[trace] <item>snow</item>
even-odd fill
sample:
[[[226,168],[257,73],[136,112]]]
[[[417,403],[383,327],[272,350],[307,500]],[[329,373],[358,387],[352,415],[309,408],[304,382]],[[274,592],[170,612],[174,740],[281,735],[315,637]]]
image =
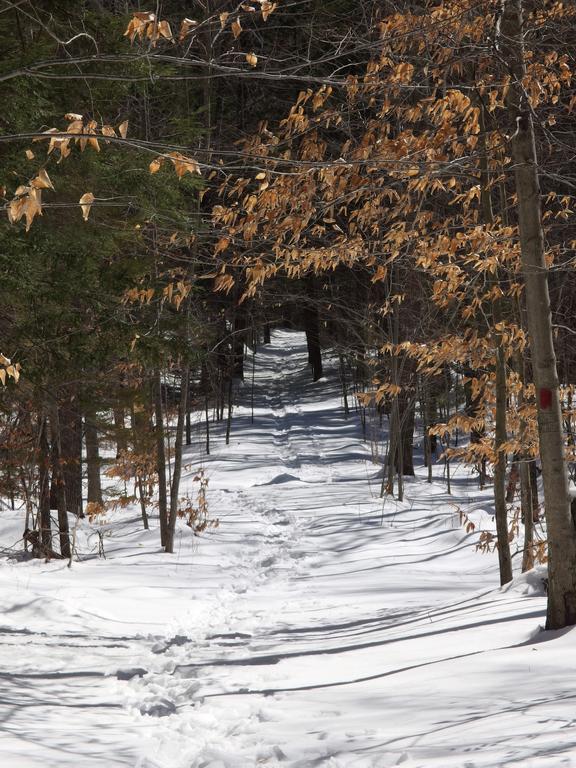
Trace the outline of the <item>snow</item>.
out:
[[[476,768],[576,766],[575,653],[574,631],[544,632],[543,569],[535,570],[499,590],[496,556],[475,551],[481,527],[491,527],[490,490],[480,492],[462,468],[454,467],[453,495],[448,497],[439,464],[433,485],[426,484],[424,468],[406,484],[406,502],[378,499],[378,472],[354,414],[344,419],[336,374],[319,383],[310,384],[302,335],[280,329],[257,355],[254,424],[250,417],[250,381],[244,383],[228,447],[216,432],[211,457],[201,455],[201,434],[186,455],[185,491],[200,466],[207,472],[209,513],[220,520],[220,527],[195,538],[184,524],[178,529],[175,555],[161,553],[155,520],[150,532],[142,531],[137,508],[114,513],[104,531],[105,560],[93,554],[96,526],[83,522],[77,534],[81,559],[70,568],[63,562],[0,560],[0,763],[11,768],[114,768],[119,765],[146,768],[313,768]],[[4,509],[0,517],[0,544],[6,548],[21,536],[22,520]],[[470,534],[461,527],[457,508],[462,508],[478,527]]]

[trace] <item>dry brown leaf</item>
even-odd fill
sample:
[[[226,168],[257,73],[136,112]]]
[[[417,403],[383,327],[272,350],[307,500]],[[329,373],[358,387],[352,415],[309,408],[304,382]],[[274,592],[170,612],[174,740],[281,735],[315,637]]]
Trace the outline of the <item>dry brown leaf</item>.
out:
[[[41,169],[38,174],[31,182],[31,186],[37,189],[48,189],[55,190],[46,170],[45,169]]]
[[[179,41],[182,42],[192,29],[198,25],[198,22],[195,20],[187,18],[184,18],[181,24],[179,34]]]
[[[118,128],[118,132],[119,132],[121,137],[124,139],[126,138],[128,129],[129,121],[127,120],[120,124]]]
[[[247,54],[246,54],[245,58],[248,64],[252,67],[256,67],[258,60],[257,56],[252,52],[251,52]]]
[[[258,172],[260,173],[256,174],[255,179],[261,181],[259,180],[264,180],[266,177],[266,173],[264,172]]]
[[[113,127],[107,124],[102,126],[101,131],[101,132],[103,136],[112,137],[116,137],[116,133]]]
[[[178,152],[173,152],[168,155],[174,166],[176,173],[179,179],[187,173],[190,173],[194,175],[201,175],[200,167],[197,161]]]
[[[173,39],[171,28],[169,22],[165,20],[161,20],[158,25],[158,31],[160,35],[166,39],[171,40]]]
[[[26,220],[26,232],[28,232],[36,215],[42,215],[41,189],[31,188],[27,201],[24,212]]]
[[[69,125],[66,130],[67,133],[75,134],[79,134],[83,132],[83,124],[82,119],[74,119]]]
[[[89,192],[83,194],[79,201],[82,211],[84,221],[87,221],[89,216],[91,207],[95,200],[93,193]]]
[[[241,33],[242,31],[242,27],[241,23],[239,19],[235,19],[232,23],[231,28],[234,38],[237,39]]]
[[[30,160],[34,159],[35,158],[35,154],[34,153],[31,149],[27,149],[25,153],[27,159]]]
[[[221,27],[223,29],[229,16],[229,12],[221,12],[219,16]]]
[[[18,363],[15,365],[9,365],[6,370],[7,374],[13,378],[16,383],[17,383],[20,377],[20,364]]]
[[[11,224],[18,222],[24,214],[27,203],[27,195],[26,197],[14,198],[9,204],[7,210],[8,218]]]
[[[160,157],[158,157],[151,161],[149,165],[149,171],[152,175],[153,174],[157,173],[160,169],[162,165],[164,158]]]
[[[263,2],[261,2],[261,7],[262,19],[266,22],[268,18],[274,11],[277,7],[277,3],[269,2],[266,0]]]
[[[83,119],[83,115],[75,113],[66,113],[64,117],[68,120],[71,121],[82,121]]]

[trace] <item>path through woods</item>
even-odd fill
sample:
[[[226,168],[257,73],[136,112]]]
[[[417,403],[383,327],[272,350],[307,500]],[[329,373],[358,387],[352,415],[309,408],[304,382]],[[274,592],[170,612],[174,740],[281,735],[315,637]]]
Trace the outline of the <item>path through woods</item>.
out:
[[[481,495],[463,469],[454,473],[454,496],[447,497],[439,468],[432,487],[421,477],[407,483],[405,505],[378,499],[378,474],[354,416],[344,420],[336,376],[310,384],[303,335],[279,330],[257,356],[254,425],[250,418],[250,382],[245,382],[229,448],[217,437],[214,454],[201,461],[210,480],[208,500],[221,527],[194,540],[185,526],[178,530],[174,557],[157,551],[157,531],[141,532],[137,510],[114,515],[103,529],[106,560],[93,557],[68,568],[60,563],[0,561],[1,765],[20,767],[250,768],[254,766],[350,768],[551,767],[576,765],[576,734],[573,632],[541,634],[546,607],[537,572],[518,579],[507,589],[497,590],[496,557],[474,551],[479,532],[464,533],[455,506],[462,505],[479,528],[490,525],[490,490]],[[2,542],[19,539],[21,522],[2,512]],[[190,466],[183,484],[193,485],[201,437],[185,457]],[[78,533],[80,551],[93,547],[95,533],[86,523]]]

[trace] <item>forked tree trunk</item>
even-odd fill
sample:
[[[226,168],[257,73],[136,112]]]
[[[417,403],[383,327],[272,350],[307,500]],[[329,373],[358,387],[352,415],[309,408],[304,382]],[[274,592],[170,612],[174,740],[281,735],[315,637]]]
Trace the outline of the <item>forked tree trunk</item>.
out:
[[[504,0],[500,29],[503,58],[508,62],[512,71],[512,79],[508,94],[508,104],[515,130],[510,142],[515,174],[522,267],[524,276],[532,365],[537,394],[538,426],[548,540],[548,588],[547,629],[557,629],[576,623],[576,533],[571,514],[567,469],[565,464],[559,385],[552,330],[552,324],[544,241],[541,218],[538,166],[531,110],[526,98],[522,81],[525,74],[523,37],[522,0]]]

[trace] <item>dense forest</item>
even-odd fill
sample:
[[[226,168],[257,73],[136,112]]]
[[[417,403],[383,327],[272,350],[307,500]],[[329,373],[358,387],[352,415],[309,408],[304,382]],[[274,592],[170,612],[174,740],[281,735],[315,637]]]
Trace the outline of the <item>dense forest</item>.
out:
[[[455,462],[474,467],[479,488],[492,487],[497,530],[483,544],[498,551],[501,584],[512,580],[510,543],[522,519],[523,570],[548,562],[548,628],[576,624],[576,531],[568,486],[575,467],[575,221],[576,147],[574,130],[576,5],[555,0],[272,0],[137,3],[126,0],[1,0],[0,93],[1,289],[1,495],[22,511],[22,548],[37,558],[71,558],[73,517],[105,515],[110,505],[137,505],[145,529],[158,516],[162,548],[173,553],[176,521],[183,517],[197,534],[213,523],[204,503],[181,499],[182,449],[200,429],[209,454],[211,429],[221,421],[230,440],[238,382],[251,376],[246,355],[270,341],[271,328],[289,328],[306,333],[310,379],[321,380],[326,356],[338,360],[343,401],[378,445],[383,422],[388,430],[380,494],[403,500],[405,478],[414,474],[415,425],[422,425],[426,465]],[[105,491],[109,477],[123,481],[125,492],[112,497]],[[545,538],[534,533],[540,515],[545,515]]]

